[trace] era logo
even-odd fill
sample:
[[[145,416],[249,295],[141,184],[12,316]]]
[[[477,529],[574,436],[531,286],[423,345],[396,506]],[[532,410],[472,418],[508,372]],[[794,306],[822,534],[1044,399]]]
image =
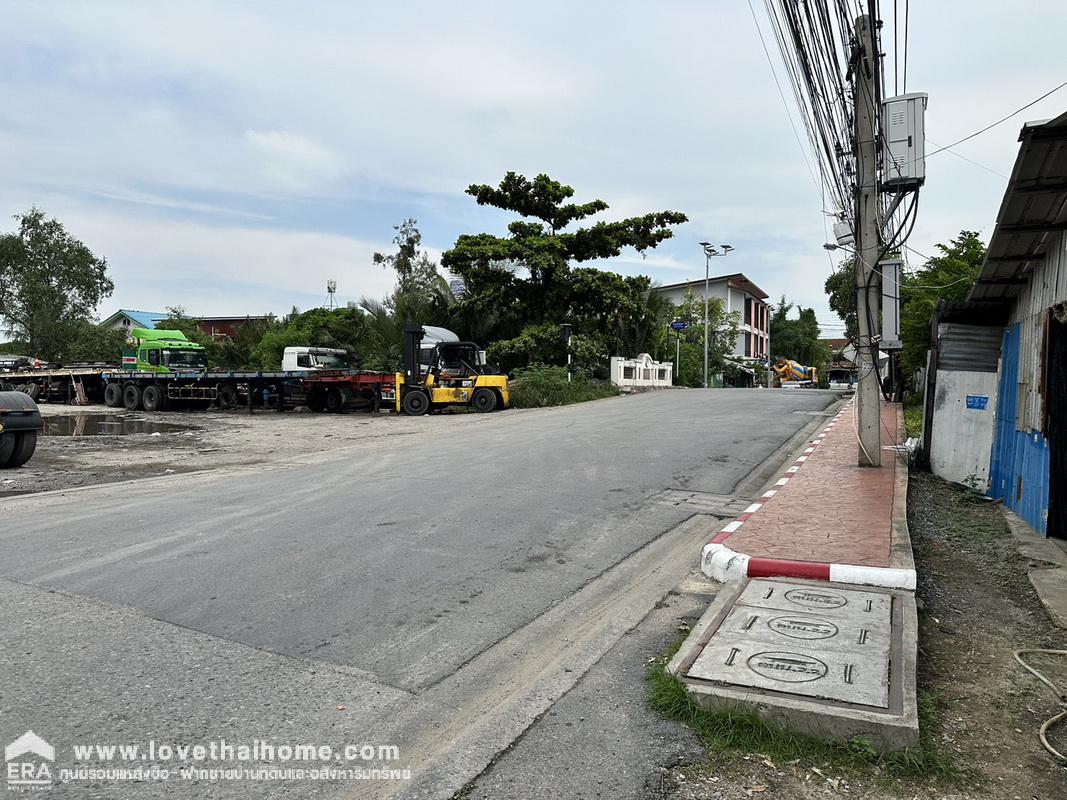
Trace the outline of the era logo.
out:
[[[7,786],[11,790],[36,790],[50,788],[52,784],[52,778],[48,762],[54,761],[55,752],[52,746],[32,731],[28,731],[5,747],[6,775]],[[30,760],[35,756],[38,760]]]

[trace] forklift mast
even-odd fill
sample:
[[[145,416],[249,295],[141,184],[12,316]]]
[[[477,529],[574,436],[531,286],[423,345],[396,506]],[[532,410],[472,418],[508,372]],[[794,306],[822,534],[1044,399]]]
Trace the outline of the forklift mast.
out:
[[[424,336],[424,331],[422,325],[405,325],[404,332],[403,361],[404,375],[404,383],[408,386],[414,386],[421,385],[420,349],[422,340]]]

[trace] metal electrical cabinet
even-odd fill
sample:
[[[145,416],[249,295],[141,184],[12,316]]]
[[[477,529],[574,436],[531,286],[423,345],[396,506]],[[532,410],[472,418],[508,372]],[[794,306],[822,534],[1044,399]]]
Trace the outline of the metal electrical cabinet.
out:
[[[925,147],[924,118],[928,95],[924,93],[910,93],[886,99],[883,104],[882,130],[883,134],[883,172],[881,184],[885,191],[900,191],[918,188],[925,181]]]

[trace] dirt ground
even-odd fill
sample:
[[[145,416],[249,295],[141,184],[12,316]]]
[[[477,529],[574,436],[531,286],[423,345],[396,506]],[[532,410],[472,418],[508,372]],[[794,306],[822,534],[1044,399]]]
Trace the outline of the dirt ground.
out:
[[[484,415],[462,412],[410,417],[388,412],[377,414],[357,410],[338,415],[316,414],[303,409],[281,413],[270,411],[177,411],[156,413],[128,412],[99,405],[79,407],[41,404],[40,409],[50,435],[39,436],[35,455],[23,468],[0,471],[0,497],[208,469],[280,467],[322,459],[346,448],[386,447],[399,436],[431,437],[467,425],[487,422]],[[515,415],[535,412],[510,408],[501,414]],[[104,436],[94,433],[103,421]]]
[[[710,754],[707,765],[677,768],[664,777],[671,788],[663,794],[676,800],[729,800],[752,797],[797,800],[843,796],[881,800],[892,798],[941,798],[945,800],[1064,800],[1067,796],[1067,768],[1045,752],[1037,738],[1040,724],[1061,709],[1051,691],[1013,661],[1015,648],[1067,649],[1067,631],[1053,626],[1026,577],[1029,568],[1042,565],[1020,555],[999,508],[931,475],[912,473],[909,490],[909,521],[919,578],[920,622],[919,683],[920,705],[927,708],[925,731],[933,745],[964,770],[964,777],[947,780],[936,775],[918,779],[895,780],[871,770],[859,774],[816,763],[775,763],[765,755]],[[1067,657],[1032,657],[1032,663],[1058,685],[1067,687]],[[1050,732],[1053,745],[1067,752],[1067,724]]]

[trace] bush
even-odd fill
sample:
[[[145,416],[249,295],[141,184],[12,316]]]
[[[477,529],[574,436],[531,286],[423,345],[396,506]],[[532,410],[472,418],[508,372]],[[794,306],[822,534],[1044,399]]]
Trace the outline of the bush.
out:
[[[511,400],[515,407],[526,408],[564,405],[609,397],[619,394],[617,387],[611,384],[592,380],[585,372],[575,372],[570,383],[567,379],[566,368],[541,365],[534,365],[519,372],[515,375],[511,385]]]

